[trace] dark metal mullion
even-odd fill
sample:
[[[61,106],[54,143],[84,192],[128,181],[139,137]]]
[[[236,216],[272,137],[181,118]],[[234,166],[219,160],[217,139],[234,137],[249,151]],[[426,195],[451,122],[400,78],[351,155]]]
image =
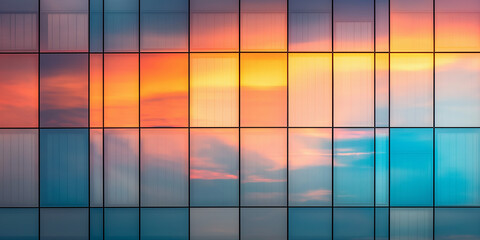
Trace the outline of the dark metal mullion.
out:
[[[334,133],[335,129],[334,118],[334,0],[331,0],[331,84],[332,82],[331,91],[331,159],[331,215],[331,234],[332,240],[334,239],[334,165],[335,161],[334,152]]]

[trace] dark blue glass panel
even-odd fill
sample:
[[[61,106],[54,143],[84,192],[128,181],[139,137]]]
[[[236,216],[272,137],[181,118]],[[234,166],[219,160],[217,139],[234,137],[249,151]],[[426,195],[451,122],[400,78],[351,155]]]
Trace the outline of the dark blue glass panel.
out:
[[[90,211],[90,240],[103,240],[103,208],[91,208]]]
[[[334,240],[347,240],[370,239],[374,239],[374,208],[334,208]]]
[[[188,240],[188,231],[189,227],[188,218],[188,208],[141,208],[141,240]]]
[[[40,239],[45,240],[61,240],[65,239],[74,240],[87,240],[89,236],[88,229],[89,220],[88,217],[88,208],[42,208],[40,211]]]
[[[435,214],[435,240],[475,240],[480,239],[480,208],[437,208]]]
[[[287,240],[287,210],[284,208],[241,208],[241,239],[244,240]]]
[[[391,129],[391,138],[390,142],[391,150],[391,164],[390,193],[391,200],[390,204],[393,206],[432,206],[433,200],[433,130],[416,128],[414,129],[404,128],[402,129]]]
[[[0,211],[0,240],[37,240],[39,232],[38,225],[38,209],[32,208],[2,208]]]
[[[388,240],[389,238],[389,209],[387,208],[376,208],[375,211],[375,240]]]
[[[194,208],[190,210],[190,240],[239,240],[239,208]]]
[[[102,52],[103,48],[103,0],[90,0],[90,52]]]
[[[104,47],[106,52],[134,52],[138,51],[138,36],[139,26],[138,21],[139,7],[138,0],[104,0]]]
[[[139,208],[105,208],[105,240],[139,240]]]
[[[332,208],[289,208],[289,240],[331,240],[332,236]]]
[[[88,176],[89,172],[88,165],[88,129],[40,129],[40,205],[43,207],[52,207],[56,206],[65,207],[69,207],[88,206]]]

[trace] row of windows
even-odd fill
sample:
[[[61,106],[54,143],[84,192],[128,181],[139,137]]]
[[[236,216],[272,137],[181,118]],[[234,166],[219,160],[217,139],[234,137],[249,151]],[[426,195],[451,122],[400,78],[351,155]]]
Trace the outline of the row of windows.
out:
[[[40,231],[40,239],[90,239],[94,240],[109,239],[130,239],[161,240],[233,240],[241,238],[245,240],[266,239],[286,240],[286,239],[297,240],[303,239],[340,240],[367,239],[433,239],[433,234],[437,240],[461,239],[480,239],[480,209],[443,208],[439,209],[425,208],[349,208],[333,208],[333,225],[332,223],[332,208],[292,208],[288,209],[268,208],[214,208],[196,209],[178,208],[104,208],[72,208],[54,209],[50,208],[32,209],[10,208],[12,209],[0,209],[0,239],[21,240],[38,239]]]
[[[3,115],[0,119],[0,128],[38,127],[38,113],[40,113],[40,127],[87,127],[90,108],[90,127],[124,127],[138,127],[140,122],[140,127],[188,127],[190,106],[190,127],[250,127],[287,127],[287,123],[292,127],[332,127],[332,106],[334,127],[374,127],[413,127],[432,127],[435,118],[435,127],[480,127],[480,54],[469,53],[457,54],[452,53],[436,54],[422,53],[415,54],[399,53],[363,53],[359,54],[337,53],[309,53],[283,53],[204,53],[190,54],[190,70],[188,54],[150,54],[90,54],[90,61],[87,54],[41,54],[40,58],[35,54],[0,55],[0,109]]]
[[[68,129],[16,129],[0,130],[0,207],[34,207],[39,205],[43,207],[106,207],[227,206],[287,206],[311,206],[343,206],[432,206],[435,200],[435,206],[480,206],[480,183],[477,178],[480,171],[480,129],[452,128],[433,129],[429,128],[376,129],[370,128],[340,128],[330,129],[277,129],[273,128],[235,129],[120,129]]]
[[[393,0],[323,0],[319,1],[297,0],[240,0],[140,0],[56,0],[3,0],[0,4],[0,28],[3,34],[0,40],[0,51],[38,51],[38,35],[40,35],[40,51],[51,52],[61,51],[126,52],[141,50],[145,52],[154,51],[188,51],[189,42],[191,51],[238,51],[239,46],[242,51],[287,51],[287,44],[290,51],[331,51],[333,46],[333,51],[374,51],[417,51],[428,52],[434,49],[434,33],[435,35],[435,51],[480,51],[480,31],[477,26],[480,20],[480,3],[472,0],[421,0],[415,1]]]

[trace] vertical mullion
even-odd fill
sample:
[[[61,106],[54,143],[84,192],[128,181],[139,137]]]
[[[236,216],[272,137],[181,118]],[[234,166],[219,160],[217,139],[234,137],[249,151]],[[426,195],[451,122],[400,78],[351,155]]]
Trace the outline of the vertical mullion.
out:
[[[37,58],[38,64],[37,62],[38,67],[37,71],[38,81],[38,97],[37,95],[38,101],[38,114],[37,118],[38,122],[37,128],[38,154],[37,158],[38,157],[37,161],[38,161],[37,167],[38,181],[38,204],[37,202],[38,210],[38,239],[40,239],[41,229],[41,221],[40,212],[41,208],[40,203],[40,186],[41,188],[40,181],[41,181],[40,176],[40,169],[41,165],[40,158],[40,149],[41,145],[40,138],[40,115],[41,111],[40,98],[40,62],[41,58],[40,49],[40,26],[41,16],[40,18],[41,12],[41,0],[38,0],[38,18],[37,27],[38,25],[37,34],[37,44],[38,60]]]
[[[238,0],[238,8],[239,6],[238,13],[238,157],[239,155],[238,162],[238,180],[239,178],[238,185],[238,219],[239,235],[239,239],[241,239],[241,79],[240,81],[241,75],[241,20],[241,0]]]
[[[105,69],[104,71],[105,53],[105,17],[105,1],[107,0],[102,0],[102,172],[102,208],[103,213],[102,220],[103,224],[102,229],[103,239],[105,239],[105,183],[105,122],[105,109],[104,98],[105,92],[104,75]]]
[[[191,89],[190,91],[191,86],[190,79],[191,81],[190,60],[191,62],[190,43],[190,35],[191,31],[190,29],[191,25],[190,20],[190,10],[191,0],[188,0],[187,19],[188,23],[188,36],[187,41],[188,61],[187,65],[188,69],[188,120],[188,227],[188,239],[192,238],[191,237],[191,225],[190,221],[191,217],[191,207],[190,209],[191,203],[190,198],[191,198],[190,194],[191,186],[190,180],[191,164],[191,143],[190,145],[191,137],[191,118],[190,113]]]
[[[90,56],[90,4],[90,0],[86,0],[88,1],[88,5],[87,24],[88,24],[87,29],[88,47],[87,45],[88,63],[88,116],[88,149],[88,239],[92,238],[91,237],[90,230],[91,229],[90,222],[90,214],[91,200],[90,202],[91,196],[91,168],[90,161],[91,163],[90,150],[90,140],[91,142],[90,136],[91,138],[90,131],[90,123],[91,119],[90,112],[90,79]]]
[[[286,201],[287,211],[286,215],[287,217],[286,222],[287,220],[287,240],[289,237],[289,228],[290,224],[289,213],[289,24],[288,26],[289,20],[289,0],[286,0],[287,7],[286,10],[286,16],[287,20],[286,23],[287,27],[286,40],[286,52],[287,67],[286,71],[287,75],[287,109],[286,114],[287,112],[287,120],[286,137],[287,145],[286,143],[287,165],[287,184],[286,188],[287,192],[286,197],[287,197]]]
[[[138,138],[139,136],[138,143],[139,156],[138,167],[138,190],[139,188],[138,197],[138,209],[139,217],[138,221],[139,231],[139,239],[141,239],[141,70],[141,33],[141,0],[138,0]]]
[[[433,137],[433,156],[432,160],[433,162],[432,167],[433,165],[432,188],[433,199],[432,206],[433,216],[432,235],[434,240],[435,238],[435,210],[436,212],[435,203],[435,176],[436,172],[435,170],[436,166],[435,161],[435,138],[436,126],[435,117],[436,119],[435,112],[435,106],[436,108],[435,101],[435,61],[436,55],[435,53],[436,49],[435,45],[436,31],[435,26],[436,28],[435,20],[436,12],[436,8],[435,1],[437,0],[432,0],[433,4],[433,58],[433,104],[432,108],[433,112],[432,115],[433,119],[433,127],[432,131]]]
[[[374,62],[373,71],[374,82],[373,85],[374,89],[373,94],[373,110],[374,114],[373,119],[374,134],[373,138],[374,152],[373,157],[374,163],[373,170],[373,203],[374,217],[373,221],[374,233],[374,239],[376,239],[376,184],[376,135],[377,131],[376,130],[376,73],[377,75],[376,68],[376,13],[377,9],[376,0],[374,0],[373,3],[373,11],[374,15],[373,28],[374,37],[373,39],[374,43],[373,50],[373,58]]]
[[[331,194],[332,192],[331,199],[331,207],[332,205],[331,212],[331,232],[332,240],[334,239],[334,161],[335,163],[334,156],[334,129],[335,131],[334,124],[334,0],[331,0],[331,80],[332,82],[331,97],[331,150]]]
[[[390,126],[391,118],[391,103],[391,85],[390,78],[391,68],[390,64],[391,50],[391,23],[390,25],[391,19],[390,20],[391,14],[391,0],[389,0],[388,3],[388,27],[389,25],[388,32],[388,42],[389,40],[388,47],[388,239],[392,238],[391,237],[390,229],[391,217],[391,208],[390,204],[391,198],[391,190],[390,192],[391,186],[391,160],[390,162],[391,154],[390,144],[391,142],[391,124]]]

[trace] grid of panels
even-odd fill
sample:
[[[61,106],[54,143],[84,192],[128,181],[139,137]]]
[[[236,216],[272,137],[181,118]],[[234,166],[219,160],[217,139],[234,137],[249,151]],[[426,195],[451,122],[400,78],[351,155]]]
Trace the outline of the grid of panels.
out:
[[[410,238],[445,239],[461,236],[480,238],[477,226],[480,222],[479,163],[480,91],[480,33],[475,30],[480,18],[480,4],[466,0],[454,4],[449,1],[349,0],[308,1],[264,0],[220,1],[216,0],[160,1],[92,0],[88,1],[28,0],[17,1],[3,0],[0,4],[2,33],[0,63],[2,94],[0,105],[2,110],[0,142],[2,151],[0,239],[49,239],[57,237],[73,239],[303,239],[406,239]]]

